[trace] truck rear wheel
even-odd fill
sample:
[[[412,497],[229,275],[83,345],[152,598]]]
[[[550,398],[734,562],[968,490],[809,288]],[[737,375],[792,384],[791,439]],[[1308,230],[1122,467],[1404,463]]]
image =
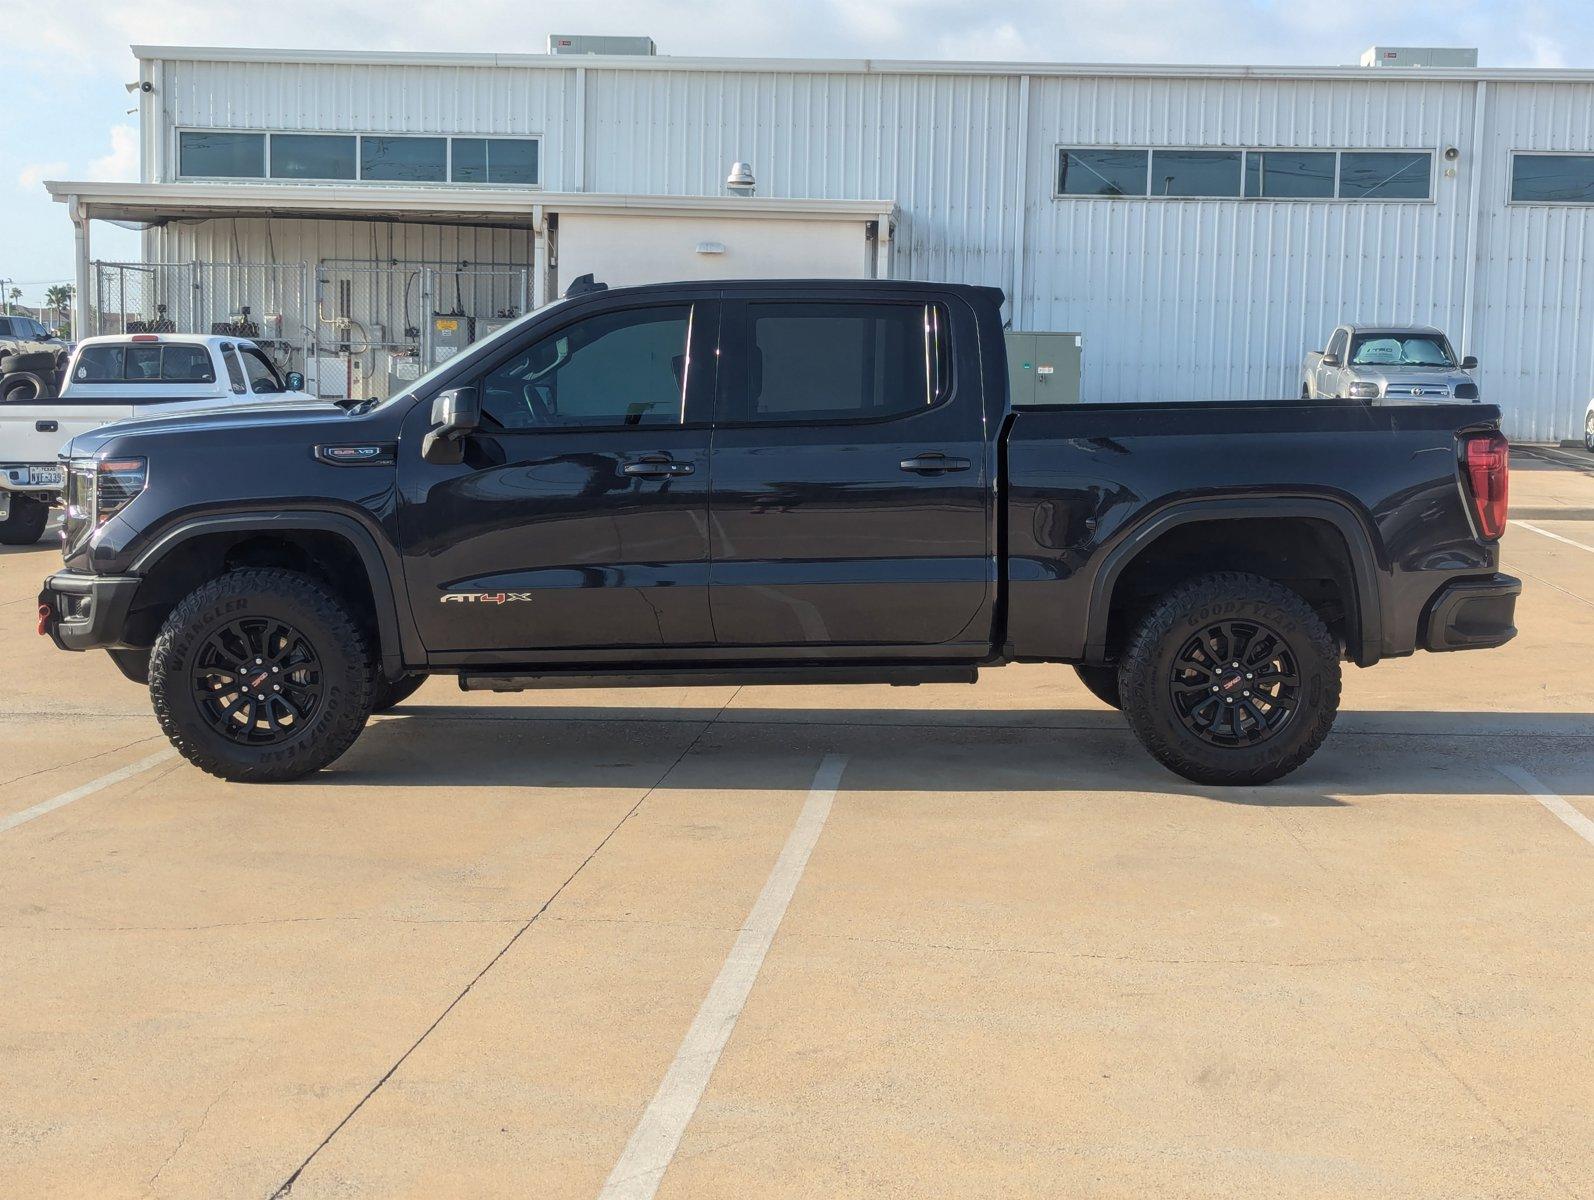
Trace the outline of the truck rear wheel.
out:
[[[1118,670],[1115,666],[1103,666],[1080,664],[1075,664],[1074,668],[1079,678],[1088,691],[1105,704],[1114,709],[1123,709],[1119,687]]]
[[[9,514],[6,519],[0,522],[0,544],[11,545],[32,545],[38,542],[44,533],[48,520],[49,508],[47,504],[25,493],[11,493],[9,501]]]
[[[1139,624],[1120,663],[1119,682],[1126,716],[1137,737],[1157,760],[1182,777],[1204,784],[1251,785],[1278,779],[1300,766],[1319,748],[1335,721],[1342,688],[1337,646],[1321,619],[1298,594],[1266,578],[1240,573],[1216,573],[1187,582],[1167,594]]]
[[[275,782],[296,779],[332,763],[354,743],[370,715],[375,668],[367,635],[342,601],[319,580],[283,569],[253,568],[231,572],[199,587],[176,606],[163,625],[149,657],[150,696],[163,731],[182,755],[206,772],[235,782]]]

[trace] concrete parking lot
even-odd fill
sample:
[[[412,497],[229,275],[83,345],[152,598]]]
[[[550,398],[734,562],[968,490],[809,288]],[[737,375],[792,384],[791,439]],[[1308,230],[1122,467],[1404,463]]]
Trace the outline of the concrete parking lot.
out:
[[[1348,674],[1343,714],[1324,751],[1283,784],[1243,792],[1195,787],[1159,769],[1064,667],[1009,667],[970,687],[653,690],[467,697],[439,679],[371,726],[352,752],[315,780],[287,786],[224,785],[169,755],[141,692],[99,655],[62,655],[32,633],[34,593],[58,558],[47,546],[0,555],[0,1196],[499,1196],[825,1197],[846,1196],[1584,1196],[1594,1191],[1594,465],[1581,451],[1517,457],[1503,568],[1524,578],[1517,641],[1497,652],[1418,657]]]

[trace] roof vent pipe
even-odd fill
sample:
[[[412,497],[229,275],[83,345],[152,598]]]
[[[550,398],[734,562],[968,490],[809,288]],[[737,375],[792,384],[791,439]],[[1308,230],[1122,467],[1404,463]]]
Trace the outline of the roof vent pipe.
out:
[[[754,175],[750,164],[742,161],[733,162],[730,172],[725,181],[728,189],[735,194],[750,196],[754,194],[756,186]]]

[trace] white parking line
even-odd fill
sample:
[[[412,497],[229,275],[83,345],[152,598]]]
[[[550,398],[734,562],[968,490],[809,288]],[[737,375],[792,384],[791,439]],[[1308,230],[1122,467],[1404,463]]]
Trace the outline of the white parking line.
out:
[[[1544,529],[1527,521],[1518,520],[1511,523],[1517,526],[1549,538],[1589,552],[1594,553],[1594,546],[1589,545]]]
[[[1497,764],[1495,769],[1536,799],[1549,811],[1590,844],[1594,844],[1594,821],[1583,814],[1562,797],[1546,788],[1535,776],[1519,766]]]
[[[660,1085],[600,1193],[600,1200],[652,1200],[673,1158],[742,1011],[774,937],[825,824],[846,762],[845,756],[826,755],[816,773],[807,800],[762,891]]]
[[[103,789],[131,778],[174,757],[177,751],[167,749],[16,813],[0,819],[0,833],[8,831],[36,818],[47,814]]]

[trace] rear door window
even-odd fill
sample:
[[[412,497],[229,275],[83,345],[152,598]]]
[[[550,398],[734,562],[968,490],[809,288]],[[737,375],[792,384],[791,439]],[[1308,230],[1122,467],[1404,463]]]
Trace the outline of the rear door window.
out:
[[[946,315],[940,306],[901,302],[751,301],[740,308],[740,338],[746,358],[744,379],[727,381],[723,419],[734,422],[824,422],[882,419],[928,410],[946,396],[950,382]]]

